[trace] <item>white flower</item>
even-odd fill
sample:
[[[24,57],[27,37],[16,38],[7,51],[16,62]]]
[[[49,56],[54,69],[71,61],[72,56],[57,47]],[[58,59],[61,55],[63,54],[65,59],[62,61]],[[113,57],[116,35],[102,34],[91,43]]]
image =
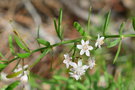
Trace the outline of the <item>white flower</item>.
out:
[[[89,67],[86,65],[82,65],[82,61],[80,59],[77,64],[73,62],[69,64],[74,68],[69,69],[73,72],[69,72],[70,76],[75,78],[77,80],[81,78],[81,76],[85,74],[85,72]]]
[[[23,66],[23,68],[21,65],[17,65],[19,66],[14,70],[14,72],[18,72],[24,69],[24,71],[27,67],[28,69],[28,65]],[[16,77],[21,77],[23,75],[21,74],[20,74]]]
[[[21,82],[25,83],[28,82],[28,71],[27,71],[24,69],[28,68],[28,65],[22,66],[23,65],[18,65],[18,66],[14,71],[14,72],[18,72],[22,70],[24,70],[23,72],[23,73],[20,74],[16,77],[19,77],[21,81]]]
[[[65,65],[66,63],[66,67],[69,68],[69,66],[72,61],[71,62],[72,57],[69,57],[69,54],[64,54],[64,58],[65,58],[63,62]]]
[[[81,49],[80,54],[81,55],[83,55],[85,52],[87,56],[90,56],[90,54],[89,50],[93,50],[93,47],[88,45],[89,43],[88,39],[86,42],[83,40],[81,40],[81,44],[83,45],[77,45],[77,48],[80,49]]]
[[[89,68],[91,69],[96,65],[95,62],[94,58],[89,58],[88,63]]]
[[[69,72],[70,76],[76,79],[77,80],[78,80],[82,77],[81,76],[76,74],[76,73]]]
[[[104,42],[103,39],[104,41],[104,37],[100,37],[99,33],[98,36],[96,43],[95,42],[95,47],[101,48],[101,46]]]
[[[28,71],[24,71],[22,77],[21,75],[20,80],[24,83],[28,82]]]

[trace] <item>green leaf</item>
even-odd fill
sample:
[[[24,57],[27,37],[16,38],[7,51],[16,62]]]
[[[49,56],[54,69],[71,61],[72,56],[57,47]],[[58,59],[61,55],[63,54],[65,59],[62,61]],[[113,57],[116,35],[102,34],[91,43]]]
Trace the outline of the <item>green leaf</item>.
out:
[[[15,49],[14,51],[13,42],[11,34],[8,39],[9,40],[9,44],[10,50],[13,55],[15,54]]]
[[[32,54],[30,53],[17,53],[18,57],[22,58],[26,58],[30,56]]]
[[[78,22],[74,22],[74,26],[80,34],[80,35],[85,36],[87,36],[86,32],[84,30],[82,26],[81,28],[81,26]]]
[[[119,55],[121,48],[122,41],[120,41],[119,44],[117,52],[113,61],[113,63],[115,63]]]
[[[132,25],[135,32],[135,18],[132,19]]]
[[[115,46],[122,40],[119,38],[117,39],[112,42],[111,41],[107,47],[110,48]]]
[[[63,13],[61,8],[59,12],[58,24],[57,26],[56,19],[54,19],[54,24],[57,35],[61,41],[63,38],[63,31],[61,27],[62,21],[62,15]]]
[[[39,43],[46,46],[50,46],[50,43],[47,41],[39,38],[38,40],[37,38],[38,43]]]
[[[0,72],[8,65],[6,64],[1,64],[0,62]]]
[[[14,38],[18,46],[22,49],[28,52],[29,52],[29,50],[23,42],[18,36],[14,35]]]
[[[110,17],[111,11],[109,11],[106,15],[105,24],[104,22],[103,31],[103,35],[105,36],[106,31],[110,21]]]
[[[125,24],[125,22],[124,22],[120,25],[119,34],[122,35],[122,32],[124,28]]]
[[[13,78],[16,77],[20,74],[24,72],[23,71],[22,69],[21,71],[10,74],[5,77],[9,78]]]
[[[9,85],[8,86],[5,90],[14,90],[20,83],[20,81],[16,81],[14,82]]]
[[[58,30],[57,26],[56,19],[54,19],[54,24],[56,32],[58,35],[58,31],[57,28]]]
[[[61,29],[62,17],[62,13],[63,15],[62,9],[60,9],[59,14],[58,24],[58,28],[59,32]]]

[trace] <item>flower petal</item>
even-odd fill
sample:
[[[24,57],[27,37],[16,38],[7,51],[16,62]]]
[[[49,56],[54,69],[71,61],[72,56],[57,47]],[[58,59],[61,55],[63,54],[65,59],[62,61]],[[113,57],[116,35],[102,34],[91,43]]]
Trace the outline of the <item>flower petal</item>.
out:
[[[76,66],[78,65],[74,62],[70,62],[69,64],[74,68],[78,67]]]
[[[68,54],[64,54],[64,58],[67,58]]]
[[[67,62],[67,60],[65,60],[62,62],[66,64]]]
[[[85,42],[82,38],[81,43],[83,46],[85,43]]]
[[[70,76],[76,79],[77,80],[81,79],[80,78],[80,75],[76,75],[75,73],[69,72]]]
[[[101,37],[100,40],[104,40],[104,37]]]
[[[92,46],[88,46],[89,51],[90,50],[93,50],[93,47]]]
[[[82,66],[82,60],[79,60],[78,62],[78,66]]]
[[[22,82],[26,83],[28,80],[28,76],[27,75],[23,75],[20,79]]]
[[[88,39],[85,43],[85,44],[89,44],[89,40]]]
[[[74,77],[77,81],[78,80],[80,79],[80,75],[74,75]]]
[[[86,56],[90,56],[90,53],[87,49],[86,54]]]
[[[96,48],[98,46],[98,42],[96,42],[95,45]]]
[[[86,52],[83,50],[82,50],[80,51],[80,55],[82,55]]]
[[[66,64],[66,68],[69,68],[69,64],[67,62]]]
[[[101,45],[98,45],[99,48],[101,48]]]
[[[100,34],[98,34],[98,40],[100,38]]]
[[[82,49],[84,47],[81,45],[77,45],[78,50],[79,49]]]
[[[89,66],[85,65],[84,64],[82,68],[84,69],[84,70],[89,68]]]

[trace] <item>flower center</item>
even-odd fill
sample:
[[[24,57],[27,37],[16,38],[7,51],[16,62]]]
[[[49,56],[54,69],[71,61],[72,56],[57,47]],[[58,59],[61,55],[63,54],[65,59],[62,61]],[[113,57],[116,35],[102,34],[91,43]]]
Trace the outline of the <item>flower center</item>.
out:
[[[84,50],[87,50],[88,49],[88,45],[86,43],[83,47]]]
[[[84,69],[83,71],[82,67],[77,67],[75,70],[76,74],[79,75],[83,75],[84,73]]]
[[[105,42],[103,40],[98,40],[99,44],[101,45]]]

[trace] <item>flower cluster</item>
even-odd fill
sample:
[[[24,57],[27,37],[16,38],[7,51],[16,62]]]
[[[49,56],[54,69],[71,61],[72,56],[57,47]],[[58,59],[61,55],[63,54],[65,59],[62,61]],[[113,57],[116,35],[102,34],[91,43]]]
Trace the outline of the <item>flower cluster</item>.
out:
[[[21,81],[25,83],[28,82],[28,71],[27,71],[24,69],[28,68],[28,65],[23,66],[19,65],[18,66],[14,71],[14,72],[18,72],[23,70],[25,71],[22,71],[24,72],[20,74],[16,77],[19,77]]]
[[[86,41],[86,42],[83,40],[81,40],[81,45],[77,45],[77,48],[80,49],[80,55],[83,55],[84,54],[89,57],[88,62],[88,64],[87,65],[83,65],[82,59],[79,59],[77,63],[72,61],[72,57],[69,56],[69,54],[64,54],[64,58],[65,58],[63,62],[63,63],[67,65],[66,66],[68,69],[71,65],[70,72],[69,73],[71,77],[75,78],[77,80],[81,79],[81,76],[85,74],[85,73],[88,68],[93,69],[93,68],[95,65],[95,59],[92,57],[90,57],[90,50],[92,50],[95,48],[90,45],[89,44],[89,40]],[[98,48],[96,47],[101,48],[101,46],[104,42],[103,39],[104,41],[104,37],[100,37],[100,35],[98,35],[97,42],[96,40],[95,47]]]

